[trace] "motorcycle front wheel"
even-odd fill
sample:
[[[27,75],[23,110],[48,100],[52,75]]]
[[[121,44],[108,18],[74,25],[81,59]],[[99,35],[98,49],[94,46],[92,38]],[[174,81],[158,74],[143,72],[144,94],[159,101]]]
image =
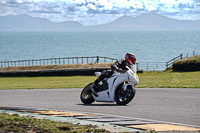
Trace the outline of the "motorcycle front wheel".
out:
[[[94,102],[94,98],[93,98],[91,89],[90,88],[92,84],[93,83],[88,84],[82,91],[80,97],[81,101],[85,104],[90,104]]]
[[[134,97],[136,92],[135,87],[134,89],[131,85],[127,87],[126,91],[123,91],[125,90],[121,87],[123,86],[119,86],[116,90],[115,95],[115,100],[118,105],[125,105],[129,103]]]

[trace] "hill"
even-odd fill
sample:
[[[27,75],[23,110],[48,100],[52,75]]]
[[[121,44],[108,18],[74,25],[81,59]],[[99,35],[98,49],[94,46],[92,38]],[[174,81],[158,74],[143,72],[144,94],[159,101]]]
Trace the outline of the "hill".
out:
[[[78,29],[78,30],[84,27],[81,24],[80,23],[72,21],[63,22],[59,23],[55,23],[49,20],[43,18],[39,18],[33,17],[26,15],[18,15],[16,16],[1,16],[0,19],[0,31],[74,31]]]
[[[173,19],[162,16],[158,14],[152,13],[148,14],[144,14],[140,16],[133,18],[135,17],[125,16],[121,17],[114,21],[110,23],[98,26],[94,26],[93,29],[97,28],[103,30],[109,29],[110,30],[117,30],[121,31],[126,30],[130,31],[139,30],[200,30],[200,21],[195,21],[177,20]]]
[[[200,30],[200,21],[198,20],[194,21],[182,20],[177,20],[173,19],[154,13],[150,13],[148,14],[144,14],[140,16],[137,17],[123,16],[119,18],[112,22],[105,24],[101,25],[89,26],[84,26],[78,22],[74,21],[59,22],[55,23],[46,19],[33,17],[27,15],[7,16],[0,16],[0,31],[126,31],[147,30]]]
[[[180,60],[173,63],[173,71],[200,71],[200,55],[198,55],[185,59]]]

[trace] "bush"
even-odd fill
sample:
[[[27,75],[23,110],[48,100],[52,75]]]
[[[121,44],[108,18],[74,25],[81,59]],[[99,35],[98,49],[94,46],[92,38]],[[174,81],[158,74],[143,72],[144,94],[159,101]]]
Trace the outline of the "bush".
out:
[[[200,71],[200,55],[198,55],[185,59],[180,60],[173,63],[173,71]]]

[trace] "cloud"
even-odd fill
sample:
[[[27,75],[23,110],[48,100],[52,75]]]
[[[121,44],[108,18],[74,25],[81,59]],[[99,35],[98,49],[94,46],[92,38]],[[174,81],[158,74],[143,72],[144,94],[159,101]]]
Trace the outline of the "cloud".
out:
[[[173,18],[177,19],[192,20],[200,20],[200,0],[0,0],[0,16],[26,14],[37,17],[41,17],[49,19],[52,21],[57,22],[72,20],[78,21],[86,25],[90,25],[107,23],[119,17],[124,15],[131,16],[136,16],[144,13],[153,12],[157,13]]]

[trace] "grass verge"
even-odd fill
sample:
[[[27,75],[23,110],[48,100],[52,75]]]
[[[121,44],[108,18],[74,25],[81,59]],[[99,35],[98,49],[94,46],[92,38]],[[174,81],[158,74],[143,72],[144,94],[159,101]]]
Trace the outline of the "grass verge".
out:
[[[94,81],[96,77],[94,76],[68,76],[64,77],[0,77],[0,81],[1,85],[0,84],[0,89],[46,89],[63,88],[81,88],[88,84],[89,83]]]
[[[142,74],[138,74],[139,78],[140,78],[140,82],[137,87],[143,87],[160,88],[200,88],[200,71],[192,72],[176,72],[169,71],[165,72],[145,72]]]
[[[88,84],[89,83],[93,82],[96,78],[95,76],[67,76],[65,77],[0,77],[0,89],[44,89],[65,88],[82,88]],[[165,72],[150,72],[138,73],[140,80],[139,84],[135,87],[141,87],[168,88],[200,88],[200,80],[199,82],[200,76],[200,71],[192,72],[177,72],[167,71]]]
[[[28,117],[21,117],[17,114],[10,115],[5,113],[1,113],[3,114],[0,114],[0,132],[3,133],[9,133],[13,132],[22,133],[28,132],[29,133],[70,133],[95,132],[105,132],[105,130],[103,129],[95,129],[95,127],[89,126],[72,125],[72,124],[58,122],[47,120],[39,119]]]

